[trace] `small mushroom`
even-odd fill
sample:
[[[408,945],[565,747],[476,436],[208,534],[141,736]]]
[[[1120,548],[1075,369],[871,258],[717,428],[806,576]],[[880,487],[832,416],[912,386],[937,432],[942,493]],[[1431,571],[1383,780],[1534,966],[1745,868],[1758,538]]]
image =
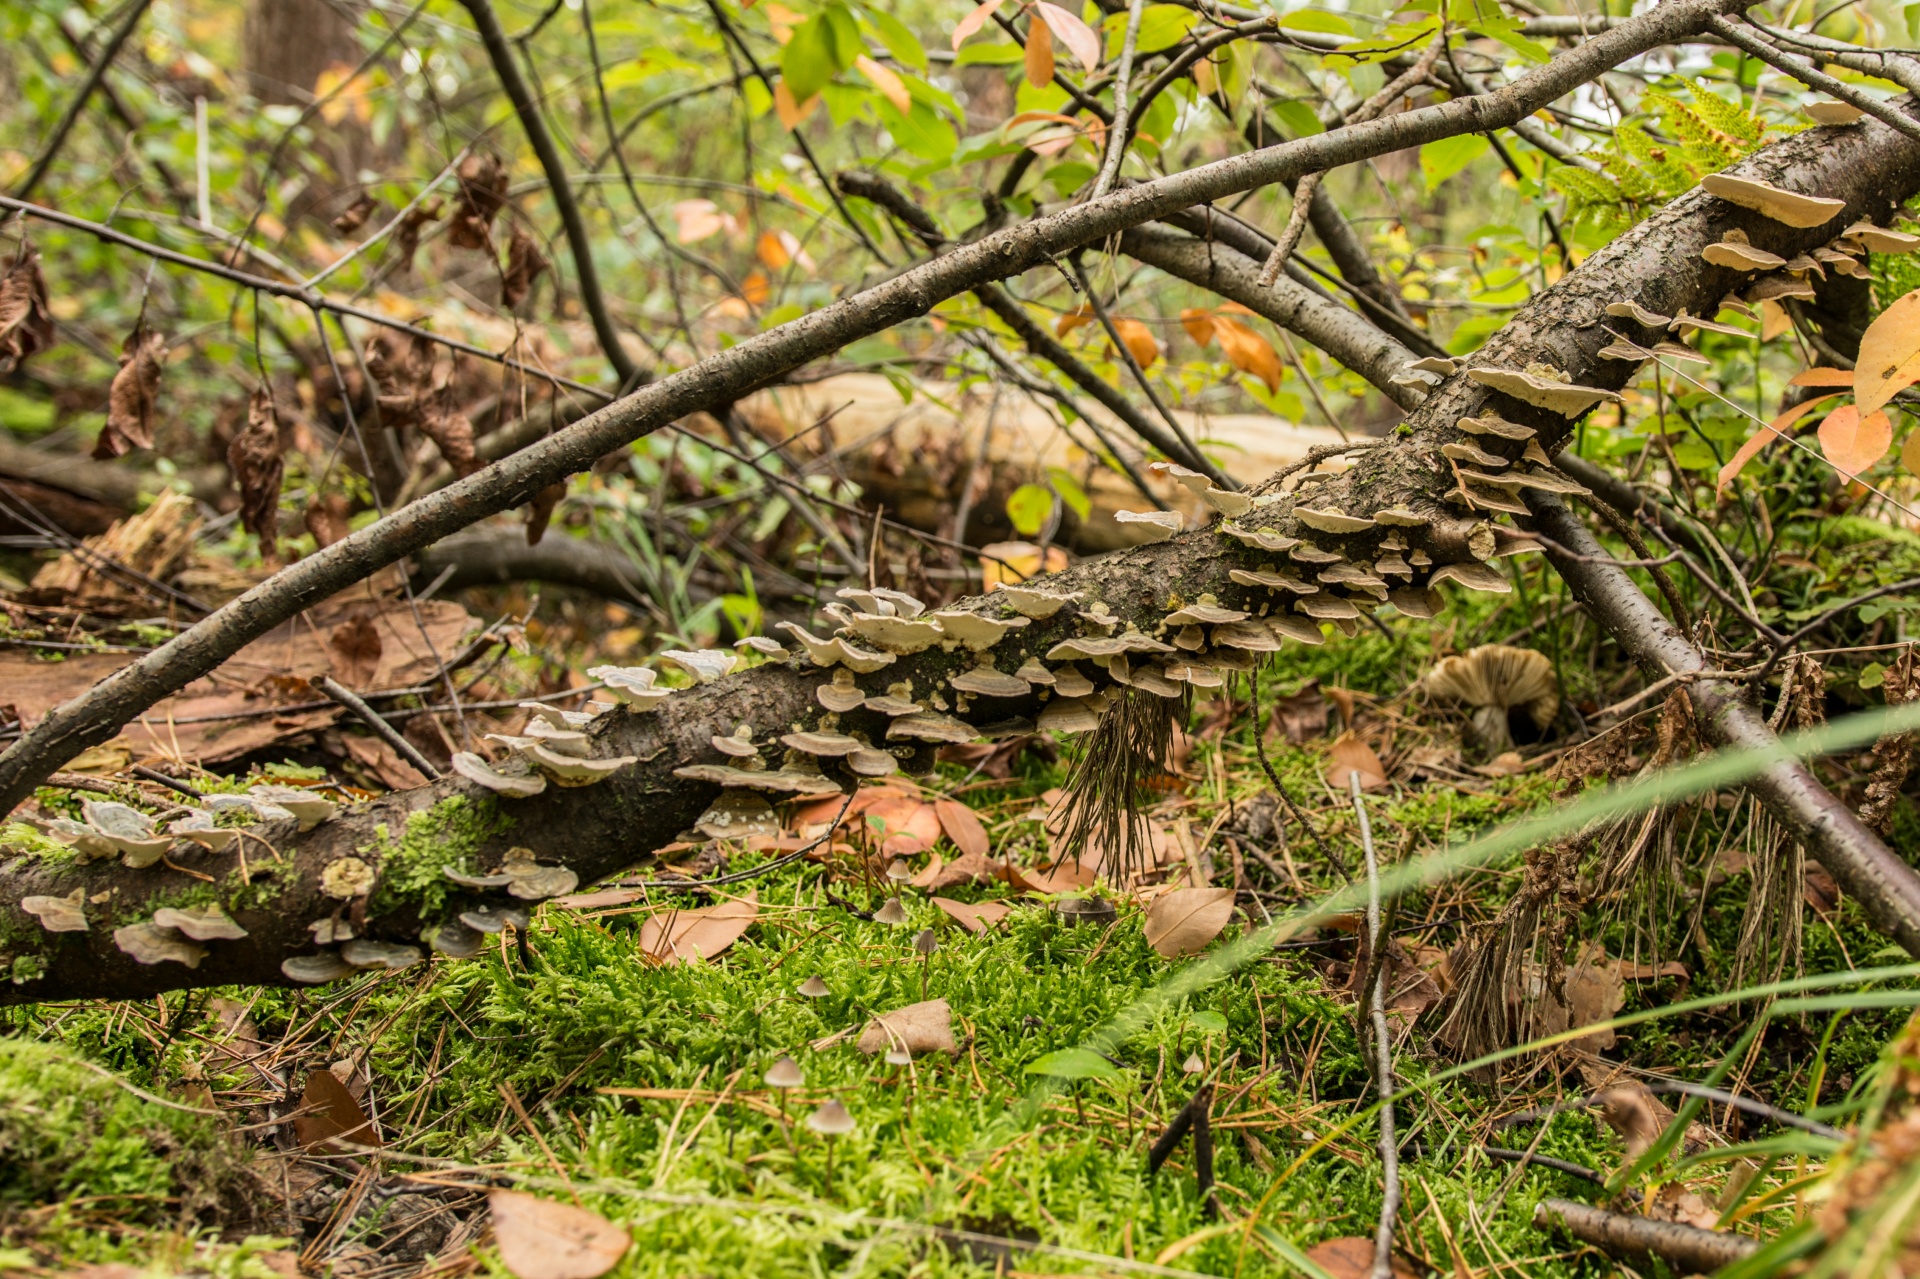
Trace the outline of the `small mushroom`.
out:
[[[1525,371],[1480,367],[1467,369],[1470,378],[1530,405],[1558,413],[1569,419],[1579,417],[1601,402],[1621,403],[1622,396],[1600,388],[1577,386],[1550,376],[1552,371],[1536,366]]]
[[[1804,195],[1758,180],[1716,172],[1703,178],[1701,184],[1710,194],[1735,205],[1760,213],[1769,219],[1791,227],[1805,229],[1820,226],[1830,221],[1846,207],[1843,200]]]
[[[539,863],[530,849],[514,848],[509,850],[501,870],[512,877],[507,889],[509,894],[519,900],[538,901],[572,892],[578,885],[578,873],[567,867],[547,867]]]
[[[1090,731],[1099,726],[1100,716],[1089,705],[1085,698],[1056,696],[1044,707],[1037,718],[1037,727],[1043,731],[1068,734]]]
[[[1311,528],[1328,533],[1343,534],[1363,531],[1374,526],[1376,522],[1373,518],[1351,516],[1336,510],[1314,508],[1301,506],[1294,509],[1295,517]]]
[[[341,900],[349,900],[369,894],[376,883],[376,875],[371,865],[357,857],[345,856],[328,863],[322,870],[319,881],[320,888],[324,895]]]
[[[753,743],[751,726],[743,723],[737,726],[731,735],[724,736],[716,734],[710,737],[710,741],[714,748],[722,753],[733,758],[756,758],[760,749]]]
[[[1123,510],[1115,512],[1113,517],[1116,523],[1141,530],[1139,540],[1143,543],[1154,543],[1167,540],[1183,529],[1184,521],[1178,511],[1154,511],[1140,512]]]
[[[453,756],[453,770],[471,782],[477,782],[497,795],[504,795],[510,799],[526,799],[547,790],[547,781],[518,755],[500,764],[491,764],[470,751],[454,751]]]
[[[1062,697],[1086,697],[1094,691],[1093,683],[1076,667],[1070,663],[1057,668],[1054,672],[1053,686],[1055,693]]]
[[[1030,683],[1021,677],[999,671],[990,665],[983,665],[950,677],[948,683],[958,691],[985,697],[1006,698],[1025,696],[1032,691]]]
[[[834,1142],[837,1137],[854,1133],[857,1125],[839,1100],[829,1100],[814,1111],[806,1120],[810,1129],[826,1138],[828,1148],[823,1180],[826,1194],[830,1197],[832,1193],[832,1159]]]
[[[21,911],[36,917],[47,932],[85,932],[90,928],[85,916],[86,893],[84,888],[78,888],[66,896],[35,895],[23,897],[19,903]]]
[[[1009,631],[1029,626],[1032,620],[1024,615],[1004,619],[992,618],[980,613],[957,610],[944,610],[931,615],[937,621],[947,636],[974,652],[982,652],[996,645]]]
[[[800,1087],[804,1084],[804,1076],[800,1068],[790,1055],[782,1055],[765,1073],[764,1079],[769,1087],[782,1091]]]
[[[1203,1074],[1207,1071],[1205,1063],[1197,1053],[1189,1055],[1182,1065],[1182,1073],[1190,1076]]]
[[[318,954],[290,957],[281,962],[281,971],[289,979],[297,983],[313,985],[329,983],[350,975],[357,970],[332,952],[323,952]]]
[[[738,654],[720,650],[704,649],[695,651],[673,650],[664,650],[657,655],[660,659],[674,663],[693,676],[701,684],[711,683],[731,673],[740,661]]]
[[[603,682],[619,701],[640,712],[653,710],[672,694],[672,690],[657,686],[657,673],[650,668],[605,665],[591,668],[586,672],[590,678]]]
[[[1551,467],[1554,463],[1536,439],[1528,441],[1521,460],[1542,467]]]
[[[863,743],[851,736],[833,732],[811,731],[785,734],[780,740],[787,748],[820,758],[842,758],[863,747]]]
[[[1512,586],[1506,576],[1497,570],[1480,563],[1450,563],[1440,567],[1433,572],[1429,580],[1432,586],[1448,581],[1455,581],[1467,589],[1502,594],[1511,592]]]
[[[357,969],[376,968],[386,970],[402,970],[420,962],[423,957],[419,948],[414,946],[381,942],[367,939],[355,939],[344,944],[340,951],[340,959]]]
[[[905,925],[909,920],[901,900],[897,895],[889,898],[873,915],[874,922],[892,926]]]
[[[248,931],[231,918],[216,904],[209,903],[200,906],[184,908],[164,907],[156,911],[151,921],[156,927],[171,928],[196,941],[239,939],[249,936]]]
[[[796,988],[798,993],[804,997],[812,999],[824,998],[831,994],[830,988],[826,984],[821,977],[816,974],[810,977]]]
[[[196,968],[207,953],[206,948],[188,941],[174,929],[143,922],[115,929],[113,935],[116,947],[140,964],[153,965],[168,961],[180,963],[189,968]]]
[[[332,915],[308,923],[308,929],[315,943],[319,945],[332,945],[352,939],[356,934],[352,924],[337,911]]]
[[[1043,620],[1052,616],[1068,603],[1077,602],[1084,597],[1084,593],[1057,591],[1028,584],[1012,584],[1000,583],[996,593],[1002,597],[1021,615],[1037,620]]]
[[[834,592],[838,598],[849,601],[861,612],[874,615],[889,616],[897,616],[897,611],[891,603],[882,601],[873,591],[857,587],[848,586]]]
[[[1221,624],[1245,620],[1250,615],[1244,611],[1220,607],[1214,604],[1202,602],[1186,606],[1167,615],[1164,621],[1170,626],[1203,625]]]
[[[1551,724],[1560,702],[1551,660],[1534,650],[1496,644],[1477,647],[1466,654],[1444,658],[1421,679],[1421,687],[1433,697],[1464,703],[1474,708],[1472,718],[1477,738],[1487,750],[1498,753],[1514,745],[1510,712],[1523,708],[1538,734]]]
[[[921,712],[896,718],[890,722],[886,736],[890,740],[912,740],[958,744],[972,741],[978,734],[973,727],[950,716],[929,712]]]
[[[736,788],[725,789],[695,822],[695,829],[709,838],[740,841],[751,838],[778,836],[780,825],[769,802],[754,792]]]

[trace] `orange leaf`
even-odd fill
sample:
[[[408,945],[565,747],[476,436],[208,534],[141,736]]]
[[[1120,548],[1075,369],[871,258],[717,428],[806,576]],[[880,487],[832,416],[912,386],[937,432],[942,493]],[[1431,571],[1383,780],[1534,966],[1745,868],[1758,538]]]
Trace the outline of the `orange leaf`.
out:
[[[1271,392],[1277,392],[1282,378],[1281,364],[1275,349],[1268,341],[1242,322],[1225,316],[1216,316],[1214,328],[1229,362],[1240,371],[1260,378]]]
[[[756,256],[769,270],[781,270],[793,261],[792,255],[780,232],[770,230],[762,233],[758,238],[756,245]]]
[[[1065,312],[1056,320],[1055,327],[1056,336],[1063,336],[1079,327],[1094,322],[1096,316],[1088,303],[1082,303],[1070,311]]]
[[[1835,398],[1837,391],[1802,402],[1779,415],[1769,424],[1764,426],[1745,442],[1736,453],[1720,470],[1717,483],[1717,495],[1724,496],[1726,490],[1746,464],[1776,438],[1786,438],[1786,428],[1826,401]]]
[[[647,916],[642,925],[639,941],[640,950],[653,962],[663,964],[673,963],[696,964],[713,959],[745,934],[759,915],[756,892],[751,892],[743,899],[705,908],[663,911]]]
[[[596,1279],[614,1267],[632,1242],[627,1232],[586,1209],[517,1191],[497,1189],[490,1191],[489,1206],[502,1265],[518,1279]]]
[[[1099,66],[1101,50],[1100,40],[1086,23],[1065,9],[1044,0],[1038,0],[1033,9],[1057,37],[1088,71],[1094,70]]]
[[[866,55],[859,55],[853,64],[902,115],[910,113],[912,102],[911,95],[905,83],[898,74]]]
[[[821,95],[815,94],[804,103],[795,103],[791,93],[784,80],[775,85],[773,100],[777,116],[784,128],[791,132],[804,122],[821,101]]]
[[[1790,379],[1789,385],[1805,387],[1833,387],[1850,388],[1854,386],[1855,376],[1854,371],[1825,367],[1816,367],[1802,371]]]
[[[1140,321],[1131,319],[1119,319],[1114,321],[1114,327],[1137,363],[1144,369],[1153,364],[1160,356],[1160,347],[1149,327]]]
[[[976,903],[965,903],[937,896],[930,899],[932,903],[953,918],[970,933],[981,934],[1007,916],[1011,908],[1003,902],[989,900]]]
[[[1855,399],[1861,415],[1869,415],[1890,400],[1896,393],[1920,379],[1920,289],[1898,298],[1871,323],[1862,337],[1856,364]]]
[[[986,858],[991,853],[987,831],[976,814],[966,805],[954,800],[942,799],[934,802],[933,807],[941,827],[953,844],[965,854]]]
[[[1920,475],[1920,429],[1909,433],[1901,453],[1901,462],[1910,473]]]
[[[1204,348],[1212,342],[1215,336],[1215,319],[1213,313],[1199,308],[1184,308],[1180,314],[1180,322],[1192,340],[1198,345]]]
[[[731,231],[737,224],[731,214],[722,212],[714,202],[704,199],[688,199],[676,203],[670,208],[676,223],[676,237],[681,244],[694,243],[724,231]]]
[[[1025,74],[1028,84],[1037,89],[1044,89],[1051,85],[1056,70],[1051,31],[1045,22],[1030,22],[1025,45]]]
[[[952,38],[952,47],[956,52],[965,40],[983,28],[986,23],[1002,4],[1004,0],[985,0],[966,15],[955,28]]]
[[[1792,318],[1780,303],[1770,298],[1761,302],[1761,341],[1771,341],[1792,329]]]
[[[742,298],[753,306],[763,305],[770,296],[770,283],[765,274],[757,270],[748,274],[741,282]]]
[[[1887,453],[1892,441],[1892,425],[1885,412],[1877,409],[1863,416],[1857,405],[1843,405],[1830,412],[1820,426],[1818,433],[1822,449],[1828,461],[1850,480],[1867,471]]]

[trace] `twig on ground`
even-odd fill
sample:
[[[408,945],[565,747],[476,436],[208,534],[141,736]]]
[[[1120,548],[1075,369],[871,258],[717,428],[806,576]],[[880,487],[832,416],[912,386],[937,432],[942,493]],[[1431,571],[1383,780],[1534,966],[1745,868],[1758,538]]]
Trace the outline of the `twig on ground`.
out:
[[[1759,1241],[1742,1236],[1702,1229],[1685,1224],[1627,1216],[1560,1199],[1547,1199],[1537,1204],[1533,1225],[1543,1230],[1556,1226],[1573,1238],[1596,1245],[1614,1256],[1642,1261],[1655,1256],[1672,1263],[1676,1273],[1708,1273],[1750,1255],[1760,1247]]]
[[[1381,958],[1381,947],[1387,940],[1382,933],[1379,868],[1358,772],[1349,772],[1350,793],[1360,833],[1368,881],[1367,925],[1374,978],[1367,993],[1374,1041],[1374,1067],[1376,1087],[1380,1097],[1379,1124],[1379,1146],[1384,1168],[1383,1200],[1376,1234],[1371,1279],[1391,1279],[1391,1249],[1401,1193],[1395,1125],[1394,1089],[1391,1035],[1385,1012],[1385,988],[1388,966]]]
[[[329,675],[321,675],[312,685],[351,712],[382,740],[390,746],[408,763],[430,781],[440,779],[441,773],[423,754],[366,702],[351,690],[340,684]]]

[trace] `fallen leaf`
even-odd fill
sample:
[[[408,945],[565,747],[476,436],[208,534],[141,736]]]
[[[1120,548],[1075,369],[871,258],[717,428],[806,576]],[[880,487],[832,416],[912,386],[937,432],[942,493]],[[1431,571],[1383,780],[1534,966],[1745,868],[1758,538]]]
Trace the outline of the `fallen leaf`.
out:
[[[165,338],[156,331],[140,327],[126,338],[120,358],[120,367],[111,382],[106,420],[97,438],[92,456],[97,460],[123,456],[134,448],[153,448],[153,420],[166,351]]]
[[[349,235],[364,226],[376,208],[376,202],[370,194],[363,192],[349,207],[331,220],[330,225],[340,235]]]
[[[468,155],[458,167],[459,201],[448,226],[448,243],[456,248],[484,250],[491,248],[491,223],[505,203],[510,176],[498,157],[490,151],[482,150]]]
[[[418,241],[423,228],[428,224],[439,219],[443,205],[438,196],[422,202],[404,213],[394,233],[394,252],[399,272],[410,271],[417,251]]]
[[[551,265],[534,240],[521,225],[515,223],[509,243],[506,267],[502,279],[502,300],[507,310],[517,309],[530,293],[534,284]]]
[[[278,507],[284,472],[277,415],[270,392],[258,389],[250,398],[247,427],[236,435],[227,451],[227,462],[241,496],[240,516],[244,528],[259,538],[263,556],[270,561],[277,560]]]
[[[378,1146],[382,1144],[364,1111],[343,1083],[329,1070],[310,1071],[301,1100],[301,1107],[309,1112],[294,1119],[295,1134],[302,1145],[336,1154],[345,1148],[334,1143],[342,1141],[361,1146]]]
[[[951,1031],[951,1011],[946,999],[935,999],[909,1005],[874,1018],[863,1030],[857,1044],[860,1052],[870,1055],[898,1047],[916,1056],[936,1050],[958,1053],[958,1046]]]
[[[1273,706],[1273,713],[1288,740],[1296,744],[1302,744],[1325,735],[1329,724],[1330,704],[1322,693],[1318,679],[1311,679],[1297,692],[1289,697],[1277,699]]]
[[[328,644],[333,676],[341,683],[352,689],[369,688],[384,651],[384,643],[379,627],[369,616],[359,616],[337,626],[329,633]]]
[[[1885,455],[1892,443],[1892,424],[1886,413],[1877,409],[1863,416],[1856,405],[1842,405],[1828,413],[1817,431],[1825,458],[1849,480],[1867,471]]]
[[[1920,379],[1920,289],[1906,293],[1891,304],[1870,324],[1861,338],[1854,377],[1855,403],[1859,414],[1867,415],[1880,408],[1902,389]]]
[[[1042,733],[1026,733],[988,742],[946,743],[937,748],[936,757],[939,762],[960,764],[988,778],[1006,781],[1023,754],[1030,751],[1050,763],[1058,758],[1058,747],[1050,735]]]
[[[974,903],[966,903],[943,897],[936,896],[931,899],[932,903],[952,918],[970,933],[981,934],[996,925],[1010,913],[1011,909],[1006,903],[997,901],[985,901]]]
[[[586,1209],[513,1190],[496,1189],[489,1192],[489,1206],[501,1262],[518,1279],[596,1279],[614,1267],[632,1243],[627,1232]]]
[[[1170,959],[1198,953],[1214,940],[1231,920],[1235,894],[1233,888],[1187,888],[1166,893],[1154,899],[1147,909],[1144,922],[1145,939],[1160,956]]]
[[[933,891],[964,884],[980,884],[990,882],[997,877],[998,866],[984,856],[967,853],[951,861],[947,861],[936,855],[925,868],[910,880],[914,887]]]
[[[1647,1151],[1674,1117],[1673,1112],[1637,1080],[1625,1080],[1597,1093],[1592,1102],[1600,1111],[1602,1120],[1621,1137],[1625,1146],[1627,1162],[1632,1163]]]
[[[934,802],[932,806],[940,826],[951,841],[964,855],[986,859],[990,853],[990,842],[986,829],[976,814],[966,805],[954,800],[942,799]]]
[[[738,940],[758,918],[757,890],[748,893],[745,898],[705,908],[663,911],[648,916],[642,925],[639,944],[641,952],[657,963],[681,962],[691,964],[712,960]]]
[[[482,465],[475,452],[475,432],[472,422],[454,401],[455,383],[450,380],[439,392],[424,401],[417,423],[420,430],[433,440],[442,457],[459,477],[465,477],[480,469]]]
[[[1024,48],[1024,71],[1027,83],[1035,89],[1045,89],[1051,87],[1055,72],[1055,62],[1051,30],[1045,22],[1030,22]]]
[[[1803,872],[1803,899],[1823,918],[1831,917],[1838,907],[1842,895],[1837,883],[1826,868],[1818,862],[1809,860],[1805,864]]]
[[[1098,880],[1098,868],[1086,862],[1060,861],[1044,867],[1013,867],[1001,862],[993,863],[996,875],[1019,890],[1051,895],[1092,887]]]
[[[1786,439],[1786,429],[1820,405],[1833,398],[1838,393],[1831,393],[1801,402],[1778,415],[1746,441],[1742,445],[1718,473],[1716,493],[1722,497],[1735,477],[1756,455],[1776,439]]]
[[[309,497],[303,517],[303,526],[314,536],[317,547],[323,549],[343,539],[350,532],[349,515],[351,510],[349,499],[341,493],[326,494],[312,493]]]
[[[1305,1255],[1334,1279],[1369,1279],[1376,1248],[1374,1239],[1359,1237],[1341,1237],[1324,1241],[1307,1250]],[[1394,1279],[1418,1279],[1418,1274],[1397,1257],[1390,1255],[1389,1262]]]
[[[1343,794],[1350,790],[1349,776],[1355,774],[1359,776],[1362,790],[1373,790],[1386,786],[1386,768],[1373,749],[1352,732],[1347,732],[1335,741],[1330,749],[1331,766],[1328,771],[1328,781],[1333,788]]]
[[[405,790],[424,785],[427,780],[413,765],[402,758],[392,745],[381,739],[352,733],[343,733],[339,740],[350,757],[373,773],[380,783],[392,790]]]

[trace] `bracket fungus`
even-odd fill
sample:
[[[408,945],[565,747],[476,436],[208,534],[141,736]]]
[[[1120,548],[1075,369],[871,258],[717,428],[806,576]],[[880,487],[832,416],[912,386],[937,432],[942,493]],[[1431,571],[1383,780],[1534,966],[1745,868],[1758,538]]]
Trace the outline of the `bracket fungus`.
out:
[[[381,942],[367,939],[356,939],[343,944],[339,953],[341,960],[357,969],[378,969],[395,971],[408,968],[420,962],[423,956],[419,948],[414,946]]]
[[[565,894],[578,887],[578,873],[566,866],[552,867],[540,865],[531,849],[523,847],[509,848],[499,872],[509,877],[507,888],[509,895],[521,900],[536,901]]]
[[[854,673],[848,668],[835,669],[832,679],[816,687],[816,700],[827,710],[837,714],[844,714],[860,708],[866,701],[865,694],[856,686]]]
[[[113,935],[116,947],[140,964],[155,965],[164,962],[178,962],[189,968],[196,968],[207,953],[207,949],[186,939],[174,929],[144,922],[115,929]]]
[[[1605,314],[1615,318],[1630,319],[1646,327],[1664,329],[1671,321],[1671,317],[1649,310],[1633,300],[1625,300],[1608,304],[1605,309]]]
[[[1050,661],[1094,660],[1132,652],[1172,653],[1174,648],[1136,631],[1131,631],[1115,637],[1081,637],[1061,641],[1048,650],[1046,658]]]
[[[905,617],[894,614],[863,613],[850,614],[843,628],[860,640],[891,654],[911,654],[923,651],[946,637],[942,623],[929,617]]]
[[[1168,626],[1212,625],[1243,621],[1250,615],[1243,611],[1221,607],[1204,599],[1200,602],[1188,605],[1169,614],[1163,619]]]
[[[737,787],[802,797],[822,796],[843,793],[840,784],[820,773],[785,767],[777,770],[748,770],[720,764],[697,764],[675,768],[674,775],[683,779],[714,784],[724,787]]]
[[[278,785],[254,785],[246,792],[251,799],[283,809],[297,819],[301,831],[305,832],[330,819],[338,810],[338,804],[313,791],[297,787]]]
[[[1319,531],[1337,534],[1360,532],[1375,526],[1376,522],[1373,518],[1352,516],[1336,510],[1297,506],[1293,513],[1300,522]]]
[[[773,659],[783,659],[790,655],[788,650],[777,641],[769,637],[756,635],[744,637],[736,641],[733,646],[737,650],[748,650]]]
[[[1760,180],[1716,172],[1703,178],[1701,184],[1709,193],[1729,203],[1756,212],[1773,221],[1798,229],[1810,229],[1828,223],[1846,207],[1843,200],[1799,194]]]
[[[200,906],[184,908],[164,907],[156,911],[151,922],[157,927],[171,928],[196,941],[223,940],[246,938],[249,933],[216,904],[209,903]]]
[[[1322,645],[1326,637],[1317,624],[1305,618],[1290,614],[1276,613],[1264,619],[1270,630],[1281,637],[1310,645]]]
[[[893,718],[918,712],[924,709],[920,704],[890,691],[888,694],[867,698],[865,704],[867,710]]]
[[[1038,587],[1030,584],[1012,584],[1000,583],[995,592],[1021,615],[1036,620],[1043,620],[1052,616],[1068,603],[1076,603],[1084,597],[1084,591],[1065,592]]]
[[[1166,541],[1182,530],[1185,521],[1177,511],[1152,511],[1142,512],[1121,510],[1114,513],[1113,518],[1116,523],[1129,527],[1136,527],[1141,530],[1143,542],[1150,543]]]
[[[591,738],[584,732],[573,729],[554,726],[550,721],[543,719],[533,719],[526,724],[525,739],[535,742],[550,751],[576,759],[586,759],[591,757],[592,745]]]
[[[1053,672],[1053,687],[1056,694],[1062,697],[1086,697],[1094,691],[1094,685],[1077,667],[1070,663],[1057,668]]]
[[[1100,716],[1083,698],[1069,697],[1055,697],[1043,708],[1036,721],[1038,728],[1044,731],[1068,734],[1090,731],[1099,726]]]
[[[240,833],[234,829],[217,827],[213,813],[205,810],[193,809],[169,823],[165,832],[170,838],[186,840],[214,852],[226,851],[239,841]]]
[[[1056,682],[1055,674],[1036,656],[1028,656],[1014,672],[1014,676],[1029,683],[1050,687]]]
[[[528,700],[518,703],[518,709],[558,730],[583,730],[598,716],[596,711],[568,711],[548,703]],[[589,706],[605,706],[605,703],[590,703]]]
[[[738,654],[720,650],[705,649],[692,651],[678,650],[664,650],[657,655],[660,659],[673,663],[689,673],[701,684],[711,683],[731,673],[737,666],[740,660]]]
[[[759,748],[753,743],[751,726],[743,723],[737,726],[733,734],[725,736],[715,734],[710,737],[711,745],[723,754],[736,758],[753,758],[758,756]]]
[[[1599,403],[1622,403],[1622,397],[1613,391],[1576,385],[1561,379],[1557,371],[1533,364],[1523,371],[1483,367],[1468,368],[1467,373],[1472,380],[1535,407],[1558,413],[1569,419],[1579,417]]]
[[[524,758],[562,788],[584,787],[604,780],[613,773],[636,762],[636,756],[618,756],[599,759],[580,758],[561,754],[536,741],[522,752]]]
[[[1846,229],[1845,236],[1857,242],[1870,252],[1886,255],[1894,255],[1910,253],[1920,248],[1920,236],[1879,227],[1868,221],[1861,221]]]
[[[1229,571],[1229,580],[1236,584],[1251,587],[1264,587],[1271,591],[1283,590],[1298,594],[1313,594],[1320,588],[1289,574],[1281,572],[1235,568]]]
[[[502,933],[507,926],[524,929],[530,923],[530,914],[526,909],[517,907],[483,907],[461,912],[458,917],[462,923],[480,933],[492,935]]]
[[[1430,588],[1410,586],[1389,590],[1388,602],[1404,615],[1421,620],[1429,620],[1439,615],[1444,609],[1444,602],[1439,593]]]
[[[485,946],[485,935],[457,919],[428,926],[421,931],[421,938],[432,951],[456,959],[475,958]]]
[[[1298,563],[1313,565],[1322,565],[1340,562],[1346,558],[1343,554],[1308,543],[1303,543],[1293,548],[1289,553],[1289,559]]]
[[[1375,512],[1374,519],[1377,524],[1398,527],[1423,527],[1432,524],[1431,518],[1409,508],[1398,506],[1393,506]]]
[[[36,895],[23,897],[19,903],[21,911],[36,917],[47,932],[86,932],[89,927],[85,914],[86,895],[83,887],[63,897]]]
[[[1212,631],[1212,642],[1217,647],[1237,649],[1249,652],[1271,652],[1280,650],[1281,642],[1261,620],[1247,620],[1216,626]]]
[[[672,694],[672,690],[657,686],[657,672],[650,668],[603,665],[588,669],[587,673],[590,678],[603,682],[617,699],[638,712],[651,711]]]
[[[1552,664],[1546,656],[1534,650],[1496,644],[1477,647],[1465,654],[1444,658],[1421,679],[1421,687],[1432,697],[1463,703],[1473,708],[1472,719],[1480,743],[1493,752],[1508,749],[1514,744],[1511,712],[1523,709],[1531,721],[1535,738],[1551,724],[1560,702]]]
[[[778,628],[787,630],[805,650],[814,664],[824,668],[842,664],[858,674],[872,673],[896,661],[895,655],[887,652],[873,652],[859,648],[838,637],[823,641],[796,623],[783,622],[778,624]]]
[[[331,945],[350,940],[356,935],[353,925],[336,911],[335,914],[310,922],[307,927],[314,942],[319,945]]]
[[[1513,587],[1507,577],[1499,571],[1481,563],[1450,563],[1435,569],[1429,579],[1430,585],[1438,585],[1447,581],[1453,581],[1468,589],[1500,594],[1510,593]]]
[[[316,954],[291,957],[282,961],[281,972],[289,979],[297,983],[316,985],[335,981],[350,975],[357,970],[331,951]]]
[[[1293,609],[1317,620],[1351,620],[1359,617],[1359,611],[1351,600],[1329,595],[1306,598],[1295,602]]]
[[[974,727],[952,717],[930,712],[921,712],[893,719],[888,728],[887,735],[888,740],[913,740],[953,744],[971,742],[978,734]]]
[[[848,769],[857,776],[875,778],[890,776],[899,770],[899,761],[890,751],[864,746],[848,754],[846,761]]]
[[[1031,692],[1031,685],[1025,678],[999,671],[987,663],[951,676],[947,682],[958,691],[984,697],[1009,698],[1025,696]]]
[[[786,733],[780,740],[789,749],[818,758],[842,758],[861,748],[863,743],[851,736],[835,732],[820,731]]]
[[[992,618],[980,613],[958,610],[946,610],[930,615],[937,621],[947,637],[974,652],[982,652],[998,644],[1008,632],[1031,625],[1030,617]]]
[[[137,869],[153,865],[170,849],[174,841],[172,837],[155,832],[152,819],[127,805],[116,802],[85,800],[81,805],[85,826],[93,832],[98,842],[121,854],[125,865]]]
[[[475,753],[462,751],[451,755],[451,767],[455,773],[493,792],[509,798],[528,798],[545,792],[547,785],[546,777],[533,771],[527,762],[518,756],[511,757],[496,767]]]
[[[722,790],[720,794],[695,822],[695,829],[707,838],[740,841],[751,838],[770,837],[779,835],[779,823],[770,803],[761,796],[750,791],[735,788]]]
[[[1269,527],[1253,530],[1222,524],[1219,531],[1238,540],[1248,547],[1278,553],[1287,551],[1299,545],[1300,539],[1282,535]]]
[[[1441,445],[1441,454],[1452,461],[1459,461],[1492,468],[1503,468],[1510,464],[1511,459],[1485,450],[1467,441],[1455,441]]]
[[[1701,252],[1700,257],[1711,264],[1744,271],[1761,271],[1778,269],[1786,265],[1786,259],[1750,244],[1743,233],[1736,229],[1728,231],[1721,241],[1706,246]]]

